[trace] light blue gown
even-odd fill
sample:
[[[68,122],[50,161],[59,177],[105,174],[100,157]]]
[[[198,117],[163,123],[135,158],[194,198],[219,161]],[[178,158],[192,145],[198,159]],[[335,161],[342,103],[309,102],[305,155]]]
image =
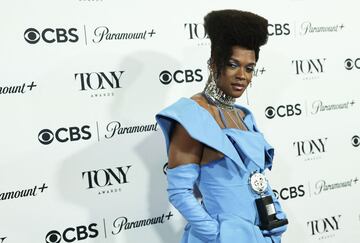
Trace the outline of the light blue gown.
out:
[[[269,231],[259,229],[259,219],[255,201],[260,196],[251,190],[249,183],[249,175],[256,170],[262,173],[266,168],[271,170],[274,150],[266,141],[258,129],[251,112],[243,106],[236,106],[245,112],[244,121],[249,131],[245,131],[232,128],[221,128],[210,113],[190,98],[182,98],[175,103],[161,111],[155,116],[165,136],[167,152],[169,148],[170,137],[175,121],[181,124],[192,138],[222,153],[224,157],[201,166],[193,163],[183,165],[167,170],[169,200],[179,211],[188,222],[180,243],[279,243],[281,239],[281,234],[286,230],[286,226],[279,227]],[[286,218],[280,205],[269,186],[266,195],[272,195],[278,218]],[[202,205],[195,198],[192,190],[195,183],[202,194]]]

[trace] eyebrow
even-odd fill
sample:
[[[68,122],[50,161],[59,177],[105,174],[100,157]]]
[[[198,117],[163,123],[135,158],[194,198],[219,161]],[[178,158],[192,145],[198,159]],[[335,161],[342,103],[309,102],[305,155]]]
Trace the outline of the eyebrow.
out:
[[[232,57],[230,57],[230,61],[231,60],[237,63],[238,64],[240,64],[240,61]],[[251,65],[255,65],[257,64],[253,62],[249,62],[251,63],[246,64],[246,66]]]

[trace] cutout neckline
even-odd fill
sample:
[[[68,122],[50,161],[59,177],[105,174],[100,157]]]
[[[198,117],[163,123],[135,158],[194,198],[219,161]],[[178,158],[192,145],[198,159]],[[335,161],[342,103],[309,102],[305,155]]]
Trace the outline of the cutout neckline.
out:
[[[194,100],[190,98],[187,98],[183,97],[183,99],[186,99],[192,102],[205,112],[211,117],[213,122],[215,122],[219,128],[219,129],[223,131],[224,130],[233,130],[248,133],[254,132],[256,131],[250,130],[243,130],[238,128],[226,127],[222,128],[216,120],[214,116],[206,109],[200,105]],[[242,111],[245,115],[243,119],[246,128],[247,127],[249,129],[248,125],[245,122],[246,117],[250,115],[250,113],[246,111],[244,111],[240,105],[236,104],[235,103],[235,107]]]

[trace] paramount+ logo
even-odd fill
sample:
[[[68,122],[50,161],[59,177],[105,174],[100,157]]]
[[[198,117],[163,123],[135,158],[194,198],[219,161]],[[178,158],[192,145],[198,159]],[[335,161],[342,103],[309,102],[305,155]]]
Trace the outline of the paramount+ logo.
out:
[[[96,223],[93,223],[85,227],[84,225],[73,227],[66,228],[64,231],[60,232],[56,230],[53,230],[47,233],[45,240],[46,243],[55,243],[68,242],[72,242],[84,240],[90,238],[96,238],[99,234]]]
[[[82,140],[89,140],[92,136],[90,131],[90,127],[89,125],[85,125],[81,127],[73,126],[68,128],[64,127],[59,128],[54,131],[53,131],[49,129],[43,129],[39,132],[38,136],[38,140],[41,144],[46,145],[48,145],[55,141],[62,143],[68,142],[72,142]]]
[[[171,83],[173,81],[176,83],[184,83],[199,82],[203,81],[203,79],[202,70],[200,69],[190,70],[192,69],[188,69],[184,70],[178,70],[172,71],[166,70],[162,71],[159,75],[159,79],[162,84],[167,85]]]
[[[27,43],[31,44],[35,44],[41,41],[42,41],[49,44],[54,43],[65,43],[69,42],[74,43],[78,42],[79,38],[78,34],[77,33],[78,30],[75,28],[71,28],[67,29],[63,28],[46,28],[42,30],[40,30],[33,28],[29,28],[25,30],[24,34],[24,38]]]

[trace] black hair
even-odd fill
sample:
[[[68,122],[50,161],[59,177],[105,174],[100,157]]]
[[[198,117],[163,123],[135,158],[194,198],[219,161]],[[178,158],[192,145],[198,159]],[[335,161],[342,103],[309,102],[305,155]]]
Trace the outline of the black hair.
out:
[[[219,10],[208,13],[204,18],[204,26],[211,42],[211,55],[210,64],[215,64],[217,77],[223,71],[232,54],[232,47],[237,45],[247,49],[255,51],[256,62],[259,57],[260,46],[266,44],[268,37],[268,32],[267,30],[268,22],[265,18],[250,12],[231,9],[224,10]]]

